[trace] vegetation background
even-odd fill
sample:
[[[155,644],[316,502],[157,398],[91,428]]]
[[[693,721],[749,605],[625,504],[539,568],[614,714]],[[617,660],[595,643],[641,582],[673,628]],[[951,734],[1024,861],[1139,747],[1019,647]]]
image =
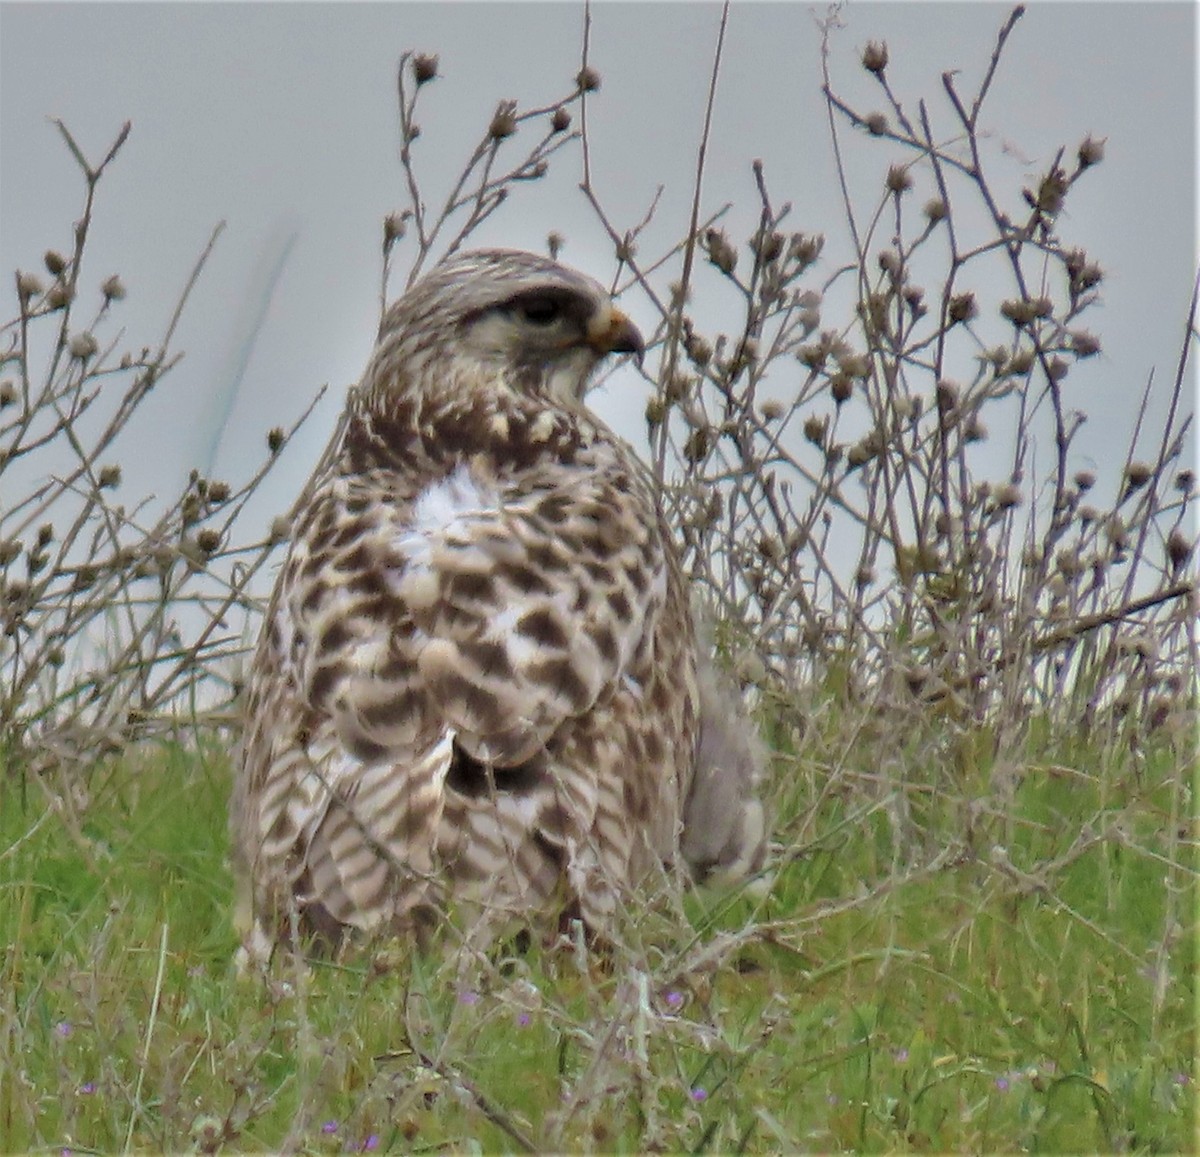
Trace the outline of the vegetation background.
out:
[[[1023,183],[992,179],[999,143],[980,127],[1023,11],[1001,16],[972,84],[946,72],[912,105],[895,95],[887,44],[844,45],[831,15],[823,29],[824,113],[844,192],[844,243],[796,221],[762,165],[748,164],[755,200],[738,212],[705,201],[706,152],[729,12],[720,21],[688,214],[664,235],[661,219],[615,220],[594,178],[589,113],[605,96],[587,37],[562,94],[528,106],[502,101],[481,127],[449,189],[426,187],[420,121],[444,84],[435,55],[406,53],[398,70],[401,206],[381,224],[382,298],[506,211],[556,166],[576,166],[583,199],[611,246],[613,288],[656,324],[646,365],[645,454],[662,481],[687,564],[715,614],[719,649],[753,705],[772,750],[773,853],[762,877],[737,890],[691,894],[626,913],[625,944],[601,959],[575,940],[480,958],[448,944],[424,956],[391,942],[324,964],[282,958],[265,979],[234,975],[224,824],[242,656],[255,628],[266,573],[288,533],[285,511],[259,536],[242,516],[299,427],[270,429],[261,464],[233,482],[195,470],[171,501],[131,492],[123,479],[135,416],[177,362],[176,328],[220,231],[201,255],[161,339],[141,349],[119,328],[125,283],[89,263],[94,214],[120,164],[128,127],[98,156],[57,129],[77,168],[83,205],[68,246],[48,248],[39,269],[16,270],[0,371],[0,936],[0,1150],[125,1150],[1065,1151],[1171,1152],[1195,1147],[1195,498],[1189,381],[1197,302],[1178,302],[1180,347],[1134,409],[1123,461],[1101,471],[1077,452],[1085,385],[1102,349],[1093,315],[1105,283],[1104,243],[1073,235],[1069,207],[1077,188],[1104,178],[1102,137],[1071,141]],[[833,62],[858,64],[874,95],[868,105],[840,94]]]

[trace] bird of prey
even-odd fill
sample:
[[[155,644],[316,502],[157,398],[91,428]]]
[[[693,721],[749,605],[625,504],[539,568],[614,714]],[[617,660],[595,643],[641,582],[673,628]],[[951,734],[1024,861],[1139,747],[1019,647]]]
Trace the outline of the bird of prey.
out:
[[[643,352],[640,332],[593,279],[529,252],[485,250],[450,257],[391,305],[364,376],[349,397],[341,434],[293,512],[290,551],[281,567],[247,684],[245,729],[230,814],[240,930],[249,956],[260,959],[291,930],[337,944],[351,931],[404,931],[450,906],[488,927],[569,912],[602,933],[624,900],[653,869],[684,863],[699,878],[715,867],[734,875],[758,869],[765,847],[763,811],[756,797],[761,761],[737,703],[720,692],[698,649],[685,580],[649,473],[629,447],[583,405],[594,371],[605,355]]]

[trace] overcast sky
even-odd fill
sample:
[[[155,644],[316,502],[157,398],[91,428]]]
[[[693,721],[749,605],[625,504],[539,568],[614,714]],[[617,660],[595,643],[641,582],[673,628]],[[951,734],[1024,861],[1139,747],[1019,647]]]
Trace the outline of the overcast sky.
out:
[[[85,282],[95,286],[119,270],[129,291],[117,317],[136,346],[156,340],[199,252],[217,221],[228,222],[177,335],[187,360],[165,381],[126,464],[127,485],[169,491],[194,463],[236,480],[260,457],[266,428],[293,421],[324,382],[331,391],[273,484],[272,505],[285,509],[329,436],[343,393],[365,364],[376,329],[381,218],[402,205],[394,71],[407,48],[439,53],[442,77],[422,94],[420,155],[432,201],[444,192],[501,97],[543,103],[568,93],[579,63],[584,10],[580,4],[20,4],[0,3],[0,269],[39,269],[45,248],[68,251],[83,192],[77,170],[47,117],[62,117],[90,157],[100,157],[127,118],[134,123],[128,143],[101,188]],[[1105,267],[1104,304],[1088,323],[1104,340],[1104,354],[1071,378],[1072,402],[1092,413],[1085,449],[1103,467],[1120,457],[1142,386],[1153,369],[1160,414],[1181,344],[1196,261],[1196,8],[1191,4],[1033,4],[1017,28],[986,111],[998,178],[1009,195],[1090,133],[1107,140],[1105,162],[1072,193],[1061,230]],[[600,3],[593,10],[591,58],[604,80],[589,113],[597,183],[613,219],[624,228],[640,220],[660,183],[666,189],[647,248],[683,233],[720,9],[716,5]],[[705,194],[706,209],[734,200],[733,233],[748,236],[756,213],[750,160],[763,157],[776,200],[793,202],[792,228],[828,234],[826,274],[850,253],[821,95],[819,5],[735,4],[730,22]],[[924,95],[944,133],[951,127],[939,75],[959,69],[964,92],[981,76],[1008,5],[850,4],[832,44],[835,84],[867,109],[879,102],[857,59],[868,39],[888,41],[891,80],[905,99]],[[563,259],[605,278],[612,257],[578,190],[578,154],[568,154],[547,183],[527,187],[479,235],[480,242],[542,249],[550,229],[567,236]],[[640,432],[646,388],[632,379],[594,396],[594,407],[630,437]]]

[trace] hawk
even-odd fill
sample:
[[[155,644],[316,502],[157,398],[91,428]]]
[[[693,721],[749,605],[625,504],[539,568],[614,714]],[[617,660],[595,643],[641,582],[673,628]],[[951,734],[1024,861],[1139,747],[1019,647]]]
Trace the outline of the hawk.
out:
[[[698,647],[685,580],[649,473],[631,449],[582,404],[594,371],[605,355],[643,352],[641,334],[597,282],[542,256],[490,249],[455,256],[437,267],[390,307],[363,379],[350,393],[340,435],[294,510],[290,551],[281,567],[248,679],[245,727],[231,811],[239,929],[252,959],[295,930],[337,944],[349,931],[405,930],[450,905],[487,925],[570,911],[598,932],[649,871],[682,862],[699,878],[715,868],[737,875],[759,867],[765,846],[763,811],[756,798],[761,762],[736,698],[723,691]]]

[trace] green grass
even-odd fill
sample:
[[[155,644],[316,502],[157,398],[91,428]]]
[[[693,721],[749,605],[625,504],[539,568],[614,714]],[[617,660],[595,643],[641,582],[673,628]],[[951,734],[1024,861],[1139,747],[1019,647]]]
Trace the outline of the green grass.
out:
[[[284,959],[266,979],[235,977],[225,830],[228,763],[218,751],[151,750],[96,769],[86,788],[38,784],[14,768],[0,774],[0,933],[7,948],[0,971],[0,1150],[301,1150],[307,1152],[560,1150],[1185,1152],[1194,1148],[1195,863],[1191,813],[1191,756],[1043,742],[1014,760],[1000,788],[991,756],[950,744],[896,749],[886,765],[852,768],[818,714],[800,755],[781,760],[776,805],[781,852],[764,895],[688,896],[683,919],[665,907],[630,918],[628,946],[601,958],[539,948],[480,961],[448,947],[416,957],[398,943],[305,970]]]

